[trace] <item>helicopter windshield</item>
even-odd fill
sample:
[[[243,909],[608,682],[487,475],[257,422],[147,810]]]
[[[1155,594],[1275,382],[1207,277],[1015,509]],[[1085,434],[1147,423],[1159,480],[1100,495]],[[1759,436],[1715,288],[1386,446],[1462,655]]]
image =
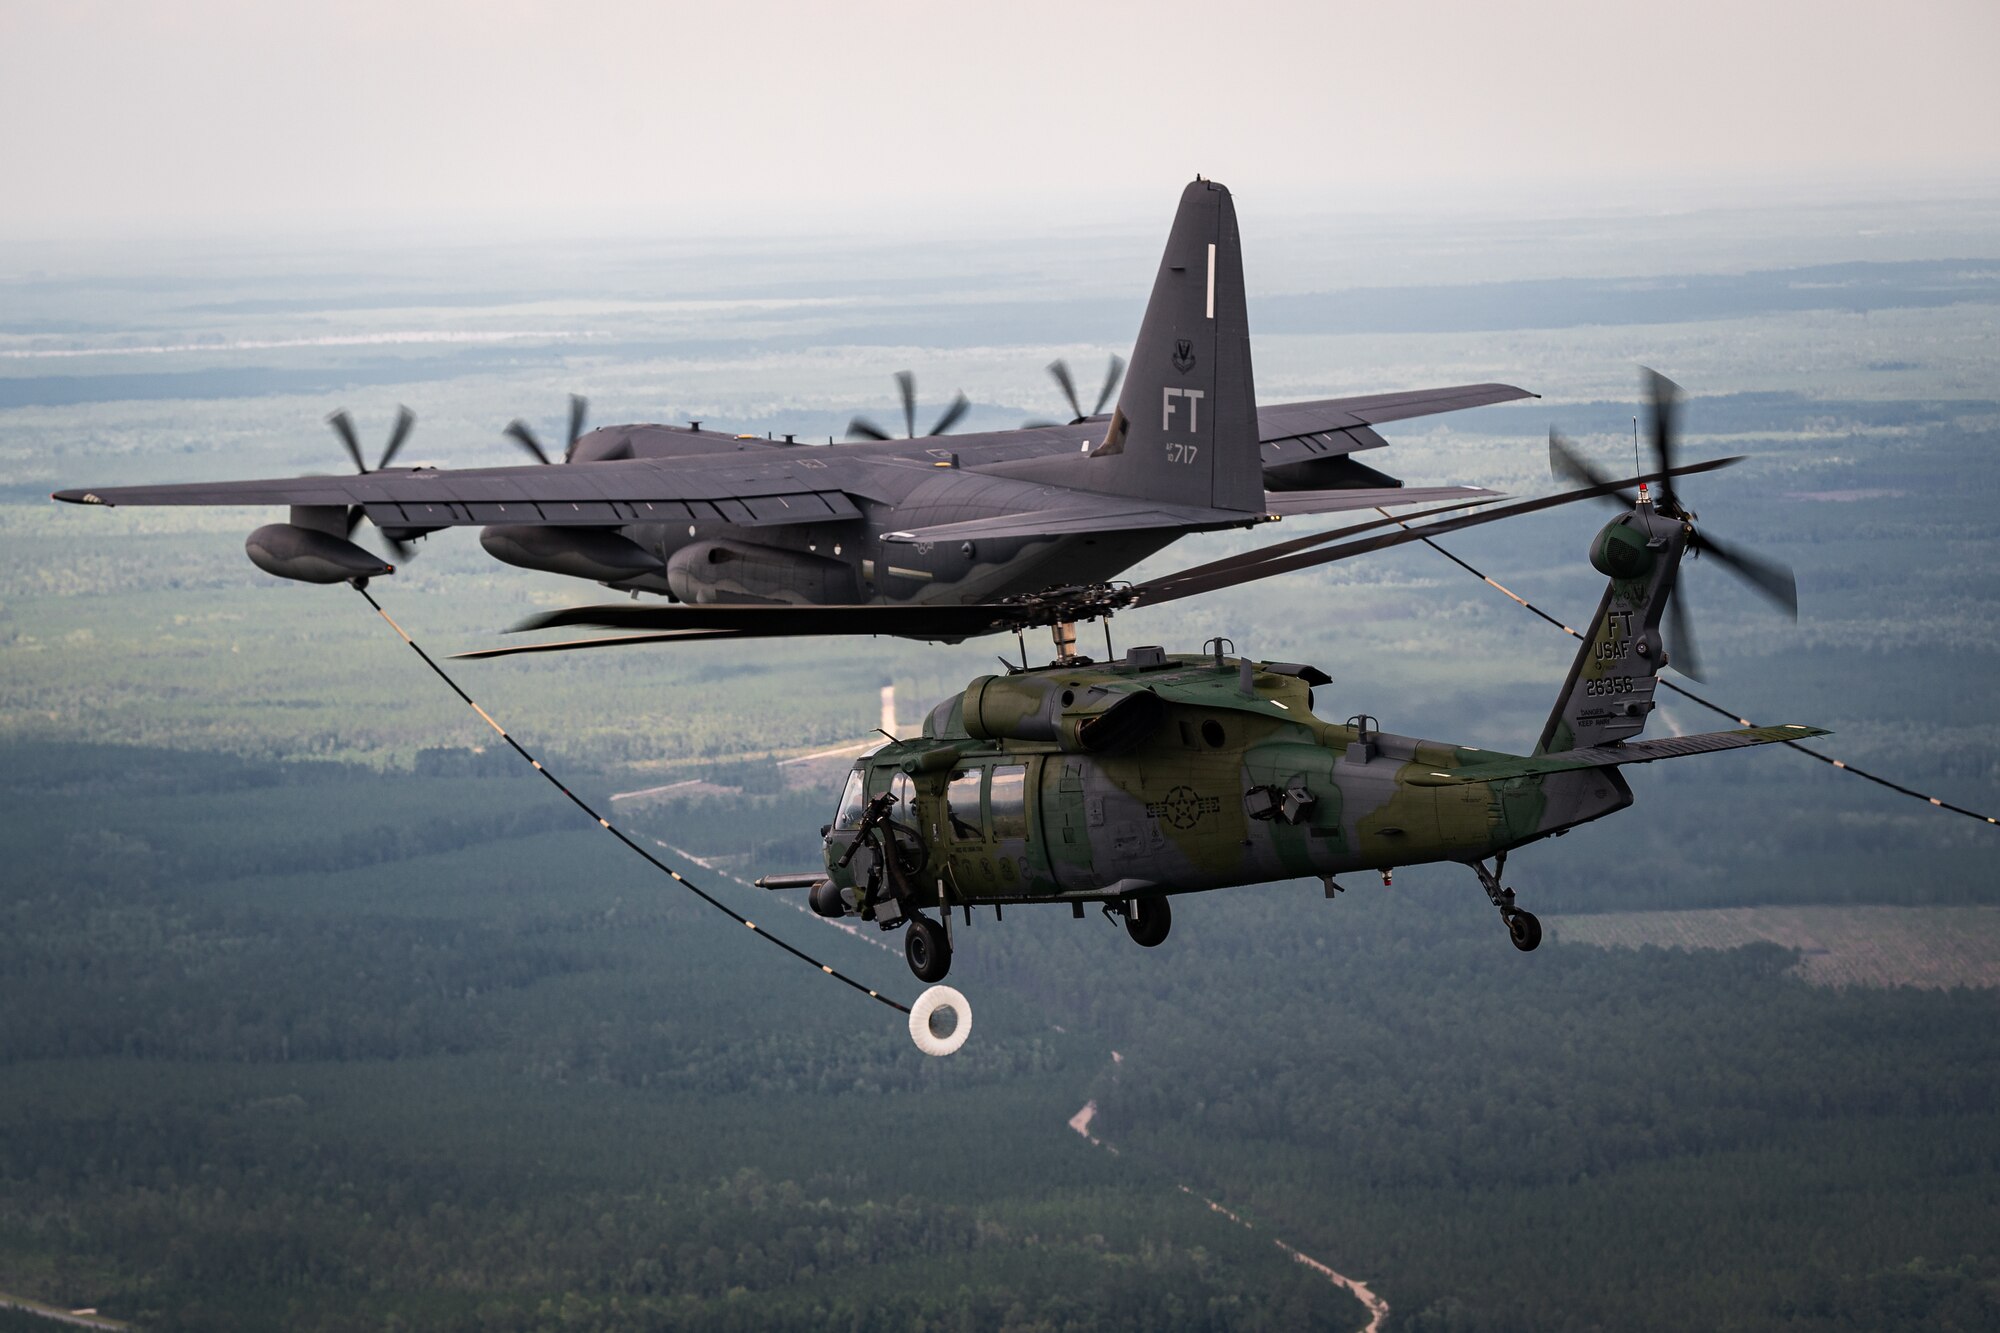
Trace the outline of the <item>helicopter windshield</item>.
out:
[[[858,770],[850,772],[840,800],[834,826],[838,829],[854,829],[860,825],[865,805],[865,796],[863,774]]]

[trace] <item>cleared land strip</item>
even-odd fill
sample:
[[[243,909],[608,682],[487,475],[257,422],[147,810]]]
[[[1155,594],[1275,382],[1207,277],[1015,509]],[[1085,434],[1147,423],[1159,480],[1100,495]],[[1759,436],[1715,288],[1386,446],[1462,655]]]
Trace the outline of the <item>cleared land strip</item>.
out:
[[[6,1293],[0,1293],[0,1309],[8,1309],[44,1318],[56,1322],[102,1330],[122,1331],[133,1328],[129,1323],[100,1315],[93,1309],[70,1310]]]
[[[1545,924],[1557,941],[1615,948],[1731,949],[1762,940],[1801,951],[1796,971],[1812,984],[1835,986],[2000,987],[2000,906],[1809,906],[1744,908],[1573,915],[1545,918]]]

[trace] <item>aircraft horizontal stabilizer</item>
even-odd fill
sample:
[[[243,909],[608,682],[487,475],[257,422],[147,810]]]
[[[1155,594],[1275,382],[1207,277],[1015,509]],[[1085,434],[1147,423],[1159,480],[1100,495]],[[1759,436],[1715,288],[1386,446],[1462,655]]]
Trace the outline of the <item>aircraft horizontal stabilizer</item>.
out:
[[[1527,757],[1509,757],[1438,771],[1413,779],[1416,784],[1435,786],[1494,781],[1581,769],[1642,763],[1688,755],[1801,740],[1832,734],[1824,729],[1797,724],[1768,726],[1600,746]]]
[[[1499,498],[1501,493],[1477,487],[1447,486],[1443,487],[1391,487],[1288,491],[1266,491],[1265,506],[1269,513],[1285,517],[1337,513],[1365,509],[1431,504],[1458,499],[1470,502]]]

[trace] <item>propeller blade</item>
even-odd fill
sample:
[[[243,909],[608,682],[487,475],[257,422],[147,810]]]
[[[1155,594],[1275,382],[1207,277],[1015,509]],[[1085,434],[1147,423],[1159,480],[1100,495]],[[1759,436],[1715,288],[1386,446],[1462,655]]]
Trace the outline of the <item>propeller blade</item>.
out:
[[[1795,576],[1788,566],[1722,544],[1705,532],[1697,531],[1691,544],[1714,559],[1796,620],[1799,611]]]
[[[1642,367],[1642,381],[1651,405],[1652,441],[1655,467],[1667,473],[1672,468],[1679,430],[1679,407],[1682,389],[1675,382],[1649,368]],[[1670,479],[1660,482],[1656,503],[1661,510],[1671,516],[1681,513]]]
[[[362,506],[354,505],[347,508],[345,518],[345,527],[344,534],[350,541],[359,524],[362,520],[365,512]]]
[[[970,407],[970,402],[963,393],[959,393],[927,434],[934,437],[946,434],[966,413]]]
[[[1686,600],[1686,584],[1678,575],[1675,584],[1669,595],[1667,609],[1669,624],[1668,647],[1668,660],[1670,665],[1684,675],[1698,681],[1703,679]]]
[[[327,421],[333,427],[343,443],[358,473],[366,474],[369,470],[365,463],[352,421],[347,412],[342,408],[327,416]]]
[[[1110,359],[1106,380],[1091,414],[1096,415],[1103,412],[1120,380],[1126,367],[1125,361],[1115,353]],[[1071,402],[1074,406],[1074,396]]]
[[[1570,440],[1552,427],[1549,438],[1550,470],[1555,479],[1582,486],[1600,486],[1606,481],[1606,477],[1584,458]],[[1637,504],[1636,496],[1620,491],[1605,492],[1615,503],[1629,508]]]
[[[887,432],[865,418],[857,417],[851,420],[846,433],[851,438],[857,437],[885,442],[891,438]]]
[[[415,421],[415,414],[406,406],[399,405],[397,419],[377,466],[377,470],[387,468],[408,439]]]
[[[906,422],[907,433],[905,437],[913,439],[917,436],[914,429],[915,419],[915,400],[914,377],[912,372],[906,370],[895,373],[895,378],[898,384]]]
[[[517,419],[507,426],[504,433],[515,441],[536,458],[538,462],[544,465],[550,464],[551,460],[529,428],[524,421]]]
[[[587,398],[573,393],[569,395],[570,411],[568,434],[564,458],[565,463],[569,460],[582,433],[587,411]]]
[[[1082,409],[1069,368],[1063,359],[1058,358],[1047,366],[1047,370],[1055,379],[1073,410],[1072,425],[1084,421],[1087,415]]]

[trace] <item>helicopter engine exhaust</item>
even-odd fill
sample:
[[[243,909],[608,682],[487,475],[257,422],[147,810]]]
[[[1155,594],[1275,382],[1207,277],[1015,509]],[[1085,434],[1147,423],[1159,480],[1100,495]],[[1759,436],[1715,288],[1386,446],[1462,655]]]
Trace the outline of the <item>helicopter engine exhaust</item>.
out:
[[[1035,676],[1003,677],[988,675],[976,679],[959,698],[963,724],[969,736],[983,740],[1054,741],[1067,753],[1115,754],[1144,743],[1166,719],[1166,705],[1152,691],[1116,692],[1093,686],[1071,688],[1058,679]]]

